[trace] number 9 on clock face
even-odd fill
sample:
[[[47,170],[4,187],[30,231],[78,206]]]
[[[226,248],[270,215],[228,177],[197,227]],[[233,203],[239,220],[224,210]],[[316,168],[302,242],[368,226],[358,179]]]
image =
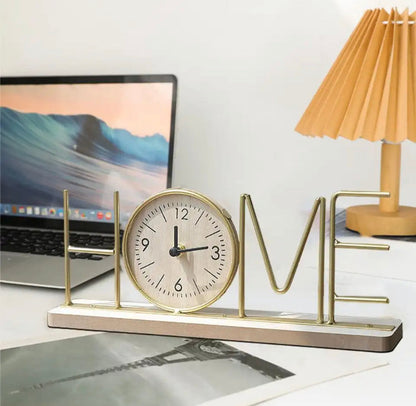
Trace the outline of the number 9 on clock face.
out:
[[[169,189],[148,199],[134,211],[127,225],[123,240],[123,253],[126,269],[133,283],[149,301],[166,310],[181,312],[189,312],[198,310],[211,304],[223,294],[232,282],[238,263],[238,241],[235,229],[230,217],[226,211],[206,197],[196,192],[174,189]]]

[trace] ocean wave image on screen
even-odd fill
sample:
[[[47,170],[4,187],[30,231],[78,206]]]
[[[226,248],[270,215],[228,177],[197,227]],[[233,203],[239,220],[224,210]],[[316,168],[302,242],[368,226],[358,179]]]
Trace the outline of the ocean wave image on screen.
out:
[[[1,162],[2,182],[1,186],[2,202],[41,205],[46,201],[51,205],[62,206],[62,191],[65,187],[70,190],[71,206],[81,208],[111,208],[113,190],[119,190],[122,201],[127,206],[121,209],[131,211],[139,202],[152,194],[165,188],[169,151],[169,144],[163,135],[157,133],[142,137],[137,136],[124,129],[114,129],[98,118],[91,115],[67,115],[24,113],[1,106]]]

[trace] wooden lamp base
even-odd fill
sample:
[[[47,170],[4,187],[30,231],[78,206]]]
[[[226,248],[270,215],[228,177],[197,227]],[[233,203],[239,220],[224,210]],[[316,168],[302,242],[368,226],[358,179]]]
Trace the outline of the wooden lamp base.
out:
[[[379,205],[362,205],[349,207],[346,211],[346,227],[351,230],[356,231],[365,236],[383,235],[390,236],[409,236],[416,235],[416,207],[403,206],[399,206],[398,210],[393,212],[386,212],[380,211]]]

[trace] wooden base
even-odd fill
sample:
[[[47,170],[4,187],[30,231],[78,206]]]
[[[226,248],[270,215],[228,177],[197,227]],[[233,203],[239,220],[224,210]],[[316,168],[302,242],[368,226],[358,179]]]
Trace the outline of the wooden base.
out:
[[[409,236],[416,235],[416,207],[402,206],[395,212],[381,212],[378,205],[363,205],[350,207],[346,211],[346,227],[351,230],[356,231],[365,236],[383,235],[388,236]]]
[[[311,314],[296,314],[264,312],[247,312],[247,318],[239,318],[235,309],[206,309],[202,312],[189,314],[175,314],[161,311],[144,304],[138,304],[130,310],[127,306],[120,309],[104,308],[85,301],[84,305],[60,306],[48,312],[48,327],[118,332],[164,335],[265,343],[380,352],[388,352],[393,350],[402,337],[402,324],[400,320],[340,317],[336,324],[331,325],[315,323],[316,316]]]

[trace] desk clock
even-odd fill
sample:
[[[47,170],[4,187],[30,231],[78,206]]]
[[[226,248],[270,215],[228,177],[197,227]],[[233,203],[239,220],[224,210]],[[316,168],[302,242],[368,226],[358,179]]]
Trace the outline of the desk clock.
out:
[[[128,223],[124,234],[123,243],[124,261],[126,269],[133,283],[148,300],[164,310],[184,313],[199,310],[215,302],[226,290],[232,282],[238,263],[238,237],[230,215],[222,208],[203,195],[195,192],[183,190],[168,190],[150,198],[135,210]]]
[[[120,273],[121,269],[119,215],[119,193],[114,191],[114,249],[76,247],[69,244],[69,202],[68,191],[64,190],[64,244],[65,300],[64,304],[48,312],[48,325],[52,327],[206,338],[381,352],[392,351],[402,337],[402,322],[396,319],[335,316],[336,301],[371,303],[389,303],[388,297],[368,296],[344,296],[336,293],[336,251],[340,249],[389,250],[389,245],[341,242],[335,236],[335,216],[337,199],[341,197],[389,197],[389,192],[355,191],[339,191],[332,196],[330,204],[329,262],[327,315],[324,313],[325,247],[326,199],[320,196],[315,201],[285,283],[281,287],[277,284],[251,197],[247,194],[240,195],[240,214],[238,235],[229,213],[211,199],[198,192],[179,189],[169,189],[151,197],[137,207],[129,219],[124,233],[122,249],[125,269],[135,287],[148,302],[144,303],[122,302],[120,294]],[[317,302],[316,313],[291,313],[267,310],[254,312],[245,309],[245,238],[246,208],[252,221],[272,290],[277,294],[286,294],[291,287],[314,221],[319,211],[319,224]],[[70,284],[70,253],[85,253],[114,256],[114,301],[100,301],[89,299],[72,300]],[[234,280],[238,280],[238,305],[233,309],[214,308],[210,306],[223,295]]]

